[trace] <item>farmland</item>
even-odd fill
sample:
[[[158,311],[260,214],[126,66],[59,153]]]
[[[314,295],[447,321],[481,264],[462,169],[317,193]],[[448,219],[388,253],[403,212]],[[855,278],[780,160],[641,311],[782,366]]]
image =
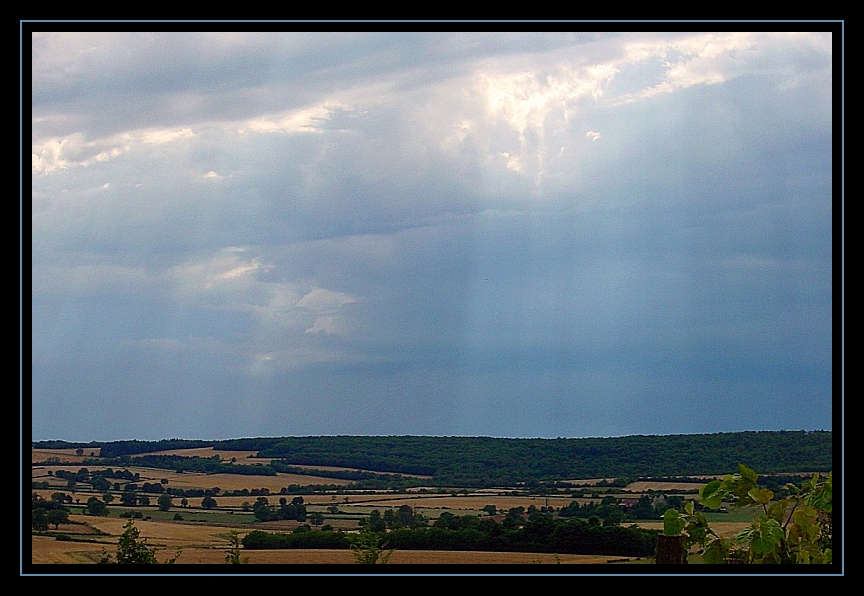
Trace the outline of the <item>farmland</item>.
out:
[[[130,518],[161,562],[178,555],[177,564],[224,564],[231,536],[246,542],[253,535],[297,539],[298,532],[313,532],[307,536],[355,536],[380,524],[394,540],[405,540],[409,522],[418,535],[440,537],[445,528],[510,528],[505,533],[550,523],[594,516],[604,526],[660,531],[663,508],[693,498],[701,485],[718,476],[696,463],[692,476],[648,475],[626,479],[613,464],[609,474],[525,482],[514,481],[498,486],[464,486],[448,461],[437,465],[447,470],[443,476],[431,465],[428,474],[418,472],[423,463],[390,463],[361,455],[370,465],[354,467],[344,458],[302,456],[302,444],[297,460],[266,456],[246,443],[183,446],[159,443],[160,449],[146,451],[146,444],[119,447],[42,445],[32,448],[31,492],[44,502],[60,500],[69,512],[68,519],[32,534],[30,563],[37,565],[95,564],[105,554],[113,554]],[[526,544],[525,550],[509,546],[504,550],[400,547],[394,550],[389,564],[483,565],[637,563],[651,558],[606,547],[600,555]],[[354,553],[348,548],[269,547],[253,540],[240,553],[249,564],[354,564]],[[711,513],[712,526],[722,535],[731,536],[749,523],[752,512]],[[108,505],[104,515],[91,515],[86,509],[93,498]],[[264,447],[274,453],[286,443],[268,442]],[[809,459],[801,463],[803,469],[815,467]],[[450,485],[442,483],[442,478],[455,480]]]
[[[157,558],[163,563],[180,552],[176,564],[222,564],[225,560],[228,536],[233,527],[215,524],[202,526],[170,522],[148,522],[138,522],[142,538],[146,538],[149,545],[157,548]],[[554,563],[569,564],[597,564],[621,559],[621,557],[597,555],[559,555],[544,553],[524,553],[432,551],[394,551],[390,564],[456,564],[465,565]],[[91,564],[99,562],[103,549],[113,552],[126,520],[103,519],[93,523],[92,517],[72,516],[71,521],[83,522],[106,533],[95,543],[57,541],[47,536],[33,536],[33,564]],[[351,550],[317,549],[245,550],[242,555],[251,564],[355,564]],[[73,524],[61,525],[61,530],[71,532],[80,531]]]
[[[136,521],[136,526],[162,562],[180,553],[177,564],[216,564],[224,562],[230,531],[238,531],[240,538],[253,528],[277,532],[290,532],[302,524],[296,521],[257,522],[242,506],[252,500],[249,496],[219,496],[217,508],[207,511],[193,503],[186,507],[173,507],[167,512],[160,512],[156,506],[130,508],[110,506],[111,514],[105,517],[71,514],[68,523],[55,528],[55,533],[68,535],[75,540],[59,540],[40,534],[32,536],[32,564],[92,564],[98,562],[104,551],[112,554],[128,520],[117,514],[132,510],[143,512],[150,519]],[[573,502],[591,502],[591,498],[575,499],[569,496],[544,496],[521,494],[513,490],[480,490],[467,492],[431,494],[421,487],[398,495],[382,491],[366,491],[349,494],[328,493],[303,495],[308,510],[326,512],[328,507],[338,506],[339,515],[326,514],[326,522],[337,531],[356,532],[359,519],[368,517],[372,511],[409,506],[419,515],[433,521],[445,512],[457,515],[484,515],[483,508],[491,504],[501,511],[519,508],[541,507],[559,509]],[[329,483],[345,487],[349,481],[305,475],[247,476],[223,474],[184,473],[131,465],[125,468],[142,482],[165,482],[168,487],[186,489],[219,487],[220,492],[257,489],[277,494],[288,485]],[[597,564],[630,559],[619,555],[587,555],[544,553],[425,551],[396,550],[390,560],[390,564],[501,565],[538,564]],[[33,450],[33,461],[43,462],[50,457],[59,458],[61,463],[33,466],[31,475],[34,482],[52,480],[52,487],[33,490],[46,500],[59,491],[69,495],[77,506],[72,511],[83,511],[79,506],[96,493],[85,488],[69,490],[64,482],[58,482],[58,472],[74,473],[80,469],[81,458],[71,450]],[[243,557],[251,564],[354,564],[353,551],[326,549],[244,550]],[[198,449],[181,454],[200,457],[237,457],[235,463],[255,461],[248,454],[244,457],[211,449]],[[653,482],[650,490],[675,492],[684,489],[693,490],[694,484]],[[584,485],[593,485],[606,479],[585,479]],[[646,522],[643,527],[659,529],[659,522]],[[118,499],[123,492],[107,491]],[[177,511],[185,520],[174,520]],[[733,529],[745,525],[738,523],[729,526]],[[629,487],[624,487],[625,494],[630,496]],[[91,473],[101,468],[90,466]]]

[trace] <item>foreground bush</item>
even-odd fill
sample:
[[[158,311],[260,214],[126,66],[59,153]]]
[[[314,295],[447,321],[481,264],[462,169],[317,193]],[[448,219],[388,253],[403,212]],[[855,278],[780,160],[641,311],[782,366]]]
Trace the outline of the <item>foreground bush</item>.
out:
[[[695,510],[694,501],[687,501],[682,511],[668,510],[664,515],[664,535],[684,535],[683,548],[697,547],[706,563],[722,563],[732,561],[748,564],[831,564],[833,557],[833,518],[832,497],[833,477],[831,471],[825,477],[815,472],[810,479],[799,486],[791,483],[783,487],[786,495],[777,499],[773,491],[758,485],[758,473],[743,464],[739,464],[739,472],[708,483],[700,489],[699,500],[703,506],[714,509],[719,508],[724,501],[732,503],[734,507],[757,507],[762,511],[749,526],[730,539],[719,536],[710,527],[703,514]]]

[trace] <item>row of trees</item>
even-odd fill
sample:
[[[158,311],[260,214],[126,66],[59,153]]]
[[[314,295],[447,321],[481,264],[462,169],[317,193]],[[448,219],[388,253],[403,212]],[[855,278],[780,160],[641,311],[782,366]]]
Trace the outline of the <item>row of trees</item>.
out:
[[[257,498],[255,503],[252,507],[255,518],[260,521],[293,520],[302,522],[307,520],[307,510],[302,496],[294,497],[289,504],[285,497],[280,497],[278,507],[270,505],[269,500],[263,496]]]
[[[62,523],[66,523],[69,518],[69,509],[63,505],[62,500],[47,500],[43,498],[36,493],[32,493],[32,531],[45,531],[49,529],[49,525],[54,525],[55,529]]]
[[[310,531],[299,528],[291,533],[279,533],[254,530],[241,540],[246,549],[315,548],[335,549],[350,548],[361,537],[374,537],[378,544],[385,545],[388,549],[523,552],[591,554],[649,557],[654,553],[658,531],[588,522],[580,519],[561,520],[545,513],[514,528],[493,519],[473,516],[455,516],[429,526],[401,527],[387,531],[374,531],[369,527],[359,535],[333,531]]]

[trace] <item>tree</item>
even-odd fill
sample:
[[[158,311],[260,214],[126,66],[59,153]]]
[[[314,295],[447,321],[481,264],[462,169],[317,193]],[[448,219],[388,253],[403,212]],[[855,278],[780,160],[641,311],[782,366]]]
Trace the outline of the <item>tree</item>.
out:
[[[358,564],[385,564],[396,549],[384,550],[380,536],[373,533],[363,532],[351,543],[351,548]]]
[[[386,523],[382,517],[380,511],[376,509],[373,509],[370,514],[367,526],[368,531],[373,532],[382,532],[386,530]]]
[[[216,501],[213,497],[209,495],[205,495],[201,503],[202,508],[207,509],[214,509],[217,505]]]
[[[398,520],[404,527],[412,527],[424,524],[423,515],[415,513],[412,507],[408,505],[401,505],[398,510]]]
[[[105,564],[157,564],[156,553],[156,549],[148,547],[146,543],[146,539],[139,539],[140,531],[136,528],[131,518],[124,527],[124,532],[119,539],[115,557],[113,557],[103,550],[100,563]],[[166,562],[172,565],[180,555],[179,549],[177,554]]]
[[[91,515],[100,516],[107,515],[107,506],[105,502],[100,500],[98,497],[93,496],[88,499],[85,511]]]
[[[68,521],[69,510],[65,507],[58,500],[47,501],[36,493],[32,493],[32,530],[37,531],[45,531],[49,529],[49,524],[53,524],[57,528],[59,524]]]
[[[42,508],[36,508],[32,510],[31,524],[32,522],[32,530],[39,532],[45,531],[49,529],[49,526],[47,518],[47,510]]]
[[[113,561],[108,554],[103,551],[103,556],[99,563],[132,564],[157,564],[156,549],[149,548],[146,543],[146,539],[139,539],[140,531],[136,528],[131,518],[124,527],[124,532],[119,539],[116,554],[116,556]]]
[[[95,475],[90,478],[90,483],[94,491],[104,492],[111,488],[111,484],[105,477]]]
[[[47,511],[46,519],[47,523],[54,525],[55,529],[59,528],[59,524],[68,522],[69,518],[69,513],[67,509],[63,508],[55,508]]]
[[[243,564],[248,563],[248,557],[241,558],[241,541],[239,537],[239,533],[235,530],[231,530],[228,537],[229,547],[226,551],[226,555],[225,560],[226,564]]]
[[[267,497],[259,496],[257,498],[253,508],[255,518],[260,521],[270,521],[274,516],[272,508],[269,504]]]
[[[280,497],[279,501],[280,505],[278,509],[275,513],[277,519],[296,520],[301,522],[306,521],[307,516],[307,512],[303,497],[301,495],[293,498],[290,505],[285,497]]]
[[[168,511],[172,505],[172,497],[168,494],[163,494],[158,497],[157,501],[158,507],[160,511]]]

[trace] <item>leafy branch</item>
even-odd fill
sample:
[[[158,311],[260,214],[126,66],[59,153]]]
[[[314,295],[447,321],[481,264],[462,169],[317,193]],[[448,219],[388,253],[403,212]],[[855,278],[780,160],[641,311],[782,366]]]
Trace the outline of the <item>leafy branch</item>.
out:
[[[395,549],[385,550],[381,542],[381,538],[376,534],[367,532],[359,535],[350,546],[358,564],[386,564]]]
[[[790,483],[784,486],[789,495],[778,499],[774,492],[758,485],[758,473],[746,466],[739,463],[739,472],[708,483],[699,490],[699,502],[709,509],[717,509],[725,502],[731,502],[735,508],[755,507],[762,511],[749,526],[731,538],[722,537],[712,530],[703,514],[695,509],[694,501],[685,502],[682,512],[671,509],[664,514],[664,535],[683,535],[685,548],[698,547],[705,563],[724,563],[728,558],[751,564],[781,563],[786,564],[830,564],[832,560],[832,472],[825,477],[816,473],[800,486]]]

